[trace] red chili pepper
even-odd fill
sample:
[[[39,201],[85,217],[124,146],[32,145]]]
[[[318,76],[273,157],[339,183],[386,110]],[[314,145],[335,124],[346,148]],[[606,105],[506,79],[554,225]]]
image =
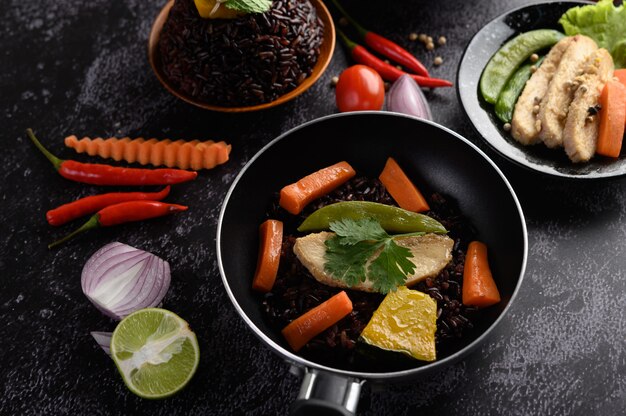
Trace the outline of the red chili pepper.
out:
[[[159,201],[165,198],[170,192],[170,187],[169,185],[162,190],[158,192],[149,193],[145,192],[127,192],[109,193],[85,197],[60,206],[47,212],[46,217],[49,224],[55,226],[59,226],[80,217],[97,212],[105,207],[123,202],[141,200]]]
[[[128,201],[105,207],[92,216],[89,220],[80,227],[68,235],[48,245],[48,248],[53,248],[67,241],[77,235],[91,229],[110,226],[164,216],[176,212],[188,210],[187,206],[172,204],[156,201]]]
[[[413,71],[418,75],[429,77],[429,74],[426,68],[413,54],[394,42],[363,27],[350,16],[336,0],[331,0],[337,9],[354,27],[362,41],[373,50]]]
[[[175,184],[189,181],[197,178],[197,172],[178,169],[156,169],[128,168],[118,167],[102,164],[83,163],[70,160],[62,160],[51,154],[38,140],[33,133],[31,129],[27,129],[27,134],[30,139],[35,145],[48,159],[59,173],[62,176],[73,181],[95,185],[114,185],[123,186],[146,185],[162,185]]]
[[[393,82],[403,75],[408,73],[399,69],[392,65],[386,63],[371,53],[365,48],[348,39],[341,30],[337,30],[338,34],[350,51],[353,59],[358,63],[366,65],[376,70],[384,80]],[[441,87],[451,87],[453,84],[449,81],[443,79],[428,77],[412,74],[408,74],[422,87],[434,88]]]

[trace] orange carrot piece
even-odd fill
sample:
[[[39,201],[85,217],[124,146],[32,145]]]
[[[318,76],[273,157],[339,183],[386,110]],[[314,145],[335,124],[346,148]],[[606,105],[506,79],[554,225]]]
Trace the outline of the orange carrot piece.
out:
[[[602,91],[600,98],[600,122],[596,149],[596,153],[606,156],[616,158],[619,156],[621,150],[625,127],[626,113],[626,87],[620,82],[611,80],[607,82]]]
[[[475,306],[479,308],[487,307],[500,302],[501,298],[488,263],[487,251],[487,247],[484,243],[477,241],[472,241],[468,246],[464,267],[462,290],[462,303],[469,306]]]
[[[281,332],[293,350],[297,352],[313,338],[339,321],[350,313],[353,309],[352,302],[345,291],[341,291],[321,304],[308,311],[287,325]]]
[[[625,86],[626,86],[626,69],[618,69],[614,71],[614,76],[618,78],[619,81]],[[626,124],[626,116],[625,118],[625,126]]]
[[[295,215],[299,214],[308,203],[329,193],[353,177],[357,173],[347,162],[343,161],[322,169],[304,177],[292,184],[286,186],[281,189],[280,194],[279,205],[290,213]]]
[[[389,193],[399,206],[404,209],[415,212],[424,212],[430,209],[427,202],[421,193],[404,172],[393,157],[389,157],[379,178]]]
[[[270,291],[274,284],[278,270],[281,252],[283,231],[283,222],[276,220],[268,219],[260,225],[259,230],[260,240],[257,264],[252,286],[254,290],[266,293]]]
[[[619,81],[626,86],[626,69],[616,69],[614,72],[614,77],[618,78]]]
[[[210,140],[203,142],[197,140],[191,141],[178,140],[178,141],[136,138],[136,139],[114,137],[105,139],[99,138],[91,139],[87,137],[80,140],[73,135],[65,138],[65,146],[75,149],[79,153],[86,153],[92,156],[99,156],[103,158],[112,158],[117,161],[124,160],[130,164],[136,162],[142,165],[166,166],[172,168],[197,170],[213,168],[228,161],[232,146],[222,141],[216,142]]]

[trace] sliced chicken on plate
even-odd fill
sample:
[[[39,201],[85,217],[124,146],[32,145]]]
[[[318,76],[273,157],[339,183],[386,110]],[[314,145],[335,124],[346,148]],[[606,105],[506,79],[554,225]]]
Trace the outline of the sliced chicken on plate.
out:
[[[602,110],[597,107],[603,87],[613,76],[614,68],[613,60],[609,52],[602,48],[595,51],[587,60],[583,74],[576,78],[574,97],[569,109],[563,134],[563,144],[568,157],[574,162],[582,162],[587,161],[594,155],[598,136],[599,118],[595,113]]]
[[[536,144],[539,140],[539,134],[541,126],[538,120],[539,105],[546,94],[550,82],[557,70],[564,53],[571,43],[574,37],[564,37],[552,47],[542,63],[527,82],[515,106],[511,124],[511,134],[517,141],[525,145]]]
[[[587,59],[598,48],[594,40],[583,35],[575,35],[563,55],[556,71],[550,82],[546,93],[540,105],[538,117],[541,124],[541,130],[538,137],[550,148],[562,146],[563,142],[563,131],[569,107],[572,101],[574,90],[573,85],[575,78],[582,73]]]

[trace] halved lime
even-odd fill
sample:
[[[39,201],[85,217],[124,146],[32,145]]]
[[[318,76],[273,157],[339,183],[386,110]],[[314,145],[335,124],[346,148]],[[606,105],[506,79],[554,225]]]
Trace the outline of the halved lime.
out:
[[[167,310],[156,308],[145,308],[137,311],[125,317],[117,326],[111,338],[111,355],[117,366],[127,387],[134,393],[143,398],[152,399],[165,398],[181,390],[193,376],[197,368],[199,360],[199,349],[197,339],[185,321],[175,314]]]

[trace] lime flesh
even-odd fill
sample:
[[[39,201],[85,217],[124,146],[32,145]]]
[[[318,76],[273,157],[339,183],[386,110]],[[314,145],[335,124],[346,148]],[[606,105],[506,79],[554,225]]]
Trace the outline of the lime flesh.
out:
[[[194,375],[199,361],[199,349],[196,337],[185,321],[172,312],[157,308],[149,308],[139,310],[127,316],[118,324],[111,338],[111,355],[127,387],[134,393],[143,398],[156,399],[168,397],[182,389]]]

